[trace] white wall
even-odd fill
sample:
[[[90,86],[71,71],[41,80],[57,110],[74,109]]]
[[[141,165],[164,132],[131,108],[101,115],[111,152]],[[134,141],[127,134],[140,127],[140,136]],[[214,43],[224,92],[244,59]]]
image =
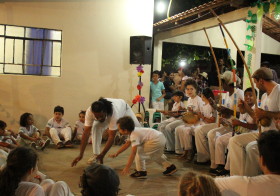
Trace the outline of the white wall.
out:
[[[205,46],[209,47],[209,45],[205,34],[203,30],[199,30],[201,31],[197,31],[182,35],[169,38],[170,39],[161,40],[159,44],[155,48],[154,54],[157,55],[154,59],[154,70],[161,70],[161,58],[162,42],[168,42],[188,44],[201,46]],[[240,50],[246,50],[244,45],[247,33],[246,29],[246,25],[245,21],[236,21],[238,22],[233,22],[225,25],[233,37]],[[261,42],[262,42],[261,52],[271,54],[280,54],[280,43],[266,35],[267,34],[262,33],[262,38]],[[224,41],[219,27],[217,26],[212,28],[206,29],[210,40],[213,47],[220,48],[225,48]],[[236,61],[237,51],[234,45],[230,39],[224,31],[228,45],[231,50],[231,57]]]
[[[50,77],[7,75],[0,75],[0,119],[6,121],[10,128],[17,129],[20,115],[25,112],[29,112],[34,114],[37,128],[43,129],[48,119],[52,117],[54,105],[62,105],[65,110],[65,117],[72,125],[78,118],[78,114],[81,109],[86,109],[90,104],[101,96],[116,98],[122,98],[131,104],[131,101],[138,92],[136,86],[138,81],[136,65],[131,66],[129,63],[129,42],[130,36],[143,35],[152,36],[153,10],[153,1],[149,0],[81,0],[63,1],[59,0],[29,1],[19,0],[17,1],[10,1],[0,4],[0,23],[13,25],[37,27],[56,29],[61,29],[63,34],[62,47],[62,75],[60,78]],[[144,83],[143,94],[148,100],[149,96],[150,65],[145,65],[145,72],[142,79]]]

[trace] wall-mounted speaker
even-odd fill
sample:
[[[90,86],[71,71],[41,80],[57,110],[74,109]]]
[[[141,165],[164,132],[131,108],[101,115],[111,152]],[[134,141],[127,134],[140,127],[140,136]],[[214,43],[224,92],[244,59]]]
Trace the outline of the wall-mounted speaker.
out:
[[[152,60],[152,38],[147,36],[131,36],[130,39],[130,64],[151,64]]]

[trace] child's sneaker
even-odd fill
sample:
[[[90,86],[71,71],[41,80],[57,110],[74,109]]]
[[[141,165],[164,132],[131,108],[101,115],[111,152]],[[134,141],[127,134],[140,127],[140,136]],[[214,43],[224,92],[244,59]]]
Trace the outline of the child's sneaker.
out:
[[[41,148],[42,152],[50,143],[50,139],[47,139],[43,144]]]
[[[147,171],[136,171],[133,173],[129,175],[134,178],[143,179],[147,178]]]
[[[168,167],[167,168],[163,173],[165,175],[170,175],[176,172],[177,170],[176,166],[173,164]]]

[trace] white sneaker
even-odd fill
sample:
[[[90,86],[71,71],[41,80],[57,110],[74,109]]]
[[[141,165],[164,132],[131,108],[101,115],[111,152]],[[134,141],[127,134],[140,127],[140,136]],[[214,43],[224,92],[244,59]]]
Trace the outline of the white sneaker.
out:
[[[98,155],[94,154],[88,159],[87,164],[90,165],[93,163],[94,163],[98,161],[96,159]]]

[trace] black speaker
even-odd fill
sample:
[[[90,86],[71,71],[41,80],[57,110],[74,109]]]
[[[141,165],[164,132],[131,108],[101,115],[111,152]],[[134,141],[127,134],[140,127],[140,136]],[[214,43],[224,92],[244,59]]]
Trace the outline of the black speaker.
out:
[[[147,36],[131,36],[130,39],[130,64],[151,64],[152,60],[152,38]]]

